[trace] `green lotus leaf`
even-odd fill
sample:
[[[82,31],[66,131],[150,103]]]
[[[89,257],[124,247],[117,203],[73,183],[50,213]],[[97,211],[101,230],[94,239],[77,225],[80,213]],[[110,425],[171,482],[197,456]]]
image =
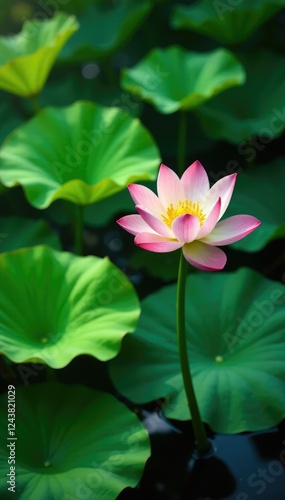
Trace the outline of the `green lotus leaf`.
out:
[[[77,204],[84,205],[92,204],[120,191],[129,183],[140,180],[155,179],[160,160],[159,152],[150,134],[141,124],[138,119],[133,118],[118,108],[106,108],[87,102],[78,102],[66,108],[47,108],[8,137],[2,148],[0,155],[0,179],[3,184],[10,187],[18,184],[22,185],[29,203],[38,208],[45,208],[57,199],[65,199]]]
[[[40,92],[44,85],[56,58],[63,46],[71,36],[78,28],[78,24],[75,18],[62,13],[56,15],[53,19],[42,21],[29,21],[25,22],[23,29],[19,34],[8,37],[0,37],[0,89],[4,90],[23,97],[29,97],[37,95]]]
[[[188,29],[211,37],[222,43],[238,43],[245,40],[260,26],[285,6],[284,0],[245,0],[232,1],[212,0],[201,0],[190,6],[182,5],[175,5],[171,22],[173,28],[180,29]]]
[[[285,127],[285,112],[284,103],[285,81],[285,57],[271,52],[263,51],[256,54],[249,54],[241,57],[248,76],[246,84],[241,88],[227,90],[224,94],[217,97],[197,110],[197,115],[206,134],[215,139],[225,139],[234,144],[239,144],[238,151],[244,156],[247,152],[247,148],[251,146],[250,140],[254,135],[267,138],[259,145],[255,146],[255,150],[259,151],[274,138],[280,136]]]
[[[178,252],[162,253],[162,254],[151,252],[146,252],[141,249],[136,249],[130,258],[130,263],[134,268],[138,269],[142,269],[150,275],[164,280],[164,282],[168,280],[173,280],[177,278],[178,269],[180,256]]]
[[[133,34],[147,16],[153,6],[151,0],[122,0],[116,4],[112,2],[108,5],[104,2],[98,3],[85,10],[78,18],[81,28],[75,36],[69,42],[64,48],[60,56],[61,61],[66,61],[81,62],[89,60],[96,60],[108,57],[118,50]]]
[[[56,249],[60,249],[61,247],[60,241],[45,220],[35,220],[17,217],[4,217],[0,219],[0,252],[5,252],[21,248],[42,244],[48,245]]]
[[[231,433],[268,428],[280,422],[285,416],[285,398],[284,394],[285,372],[285,288],[283,284],[269,280],[245,267],[234,273],[198,273],[187,278],[186,319],[186,330],[191,370],[197,397],[203,420],[216,432]],[[141,318],[136,332],[124,340],[119,356],[110,363],[112,379],[119,390],[136,403],[143,403],[159,398],[166,398],[165,412],[168,417],[180,420],[189,420],[189,414],[181,376],[176,339],[175,312],[176,286],[172,285],[164,288],[143,300]]]
[[[137,95],[142,99],[153,104],[160,113],[172,113],[180,109],[188,110],[196,107],[232,86],[240,85],[244,83],[246,76],[242,66],[233,54],[225,49],[218,49],[208,53],[188,52],[176,45],[165,49],[154,49],[141,61],[134,67],[130,69],[125,69],[122,73],[121,85],[126,90]]]
[[[240,213],[244,213],[253,215],[260,219],[262,223],[258,230],[258,235],[253,233],[249,235],[245,239],[233,244],[233,248],[253,252],[261,250],[268,243],[276,238],[285,237],[285,200],[284,195],[285,189],[284,166],[284,159],[280,158],[269,164],[259,166],[253,169],[241,172],[238,177],[236,185],[231,202],[226,213],[227,217]]]
[[[150,446],[148,436],[137,417],[111,395],[92,390],[80,385],[67,385],[56,383],[45,383],[16,388],[16,439],[2,439],[0,447],[0,485],[1,499],[6,500],[14,494],[8,490],[7,476],[10,472],[9,456],[16,450],[16,498],[20,500],[43,499],[61,499],[72,500],[86,498],[113,500],[117,497],[121,490],[128,486],[134,486],[139,482],[146,461],[150,454]],[[9,424],[7,413],[7,393],[0,397],[1,404],[0,419],[2,428],[6,429]],[[13,424],[8,428],[13,430]],[[13,397],[12,391],[9,398]]]
[[[110,359],[118,353],[124,335],[134,330],[140,311],[138,299],[132,285],[122,272],[106,258],[88,257],[78,257],[66,252],[62,253],[47,247],[39,246],[0,254],[0,274],[3,286],[1,292],[0,333],[0,351],[14,362],[34,362],[45,363],[53,368],[61,368],[67,365],[72,359],[80,354],[89,354],[103,361]]]

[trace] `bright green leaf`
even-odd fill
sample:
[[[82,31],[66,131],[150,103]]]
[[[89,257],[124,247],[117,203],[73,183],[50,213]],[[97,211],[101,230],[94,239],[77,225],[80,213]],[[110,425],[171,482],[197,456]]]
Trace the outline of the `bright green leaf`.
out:
[[[155,179],[160,160],[159,152],[150,134],[141,124],[138,119],[131,117],[118,108],[106,108],[87,102],[78,102],[67,108],[47,108],[8,137],[0,154],[0,179],[3,184],[10,187],[18,184],[22,185],[29,202],[37,208],[45,208],[57,199],[64,199],[82,205],[92,204],[120,191],[128,184],[137,181]]]
[[[0,38],[0,88],[17,95],[24,97],[29,97],[37,95],[42,89],[58,54],[64,45],[71,36],[78,28],[78,24],[75,18],[62,13],[60,13],[52,19],[43,21],[29,21],[25,22],[22,32],[13,36]]]
[[[187,278],[186,325],[189,359],[196,393],[203,420],[216,432],[231,433],[268,428],[280,422],[285,416],[285,397],[284,393],[285,375],[285,285],[267,279],[250,270],[244,268],[234,273],[198,273]],[[181,377],[176,339],[175,308],[176,286],[171,285],[148,297],[142,303],[142,314],[136,332],[124,340],[119,356],[110,363],[112,379],[120,392],[138,404],[161,398],[166,398],[165,412],[168,417],[181,420],[189,420],[189,414]]]
[[[44,246],[30,248],[0,254],[1,305],[0,320],[0,350],[14,362],[43,362],[54,368],[61,368],[67,365],[72,359],[80,354],[89,354],[104,362],[118,354],[123,336],[134,330],[140,312],[139,303],[132,285],[122,272],[108,260],[90,256],[82,258],[68,253],[61,253]]]
[[[98,5],[94,5],[82,13],[78,18],[81,28],[69,43],[65,46],[60,57],[64,61],[72,61],[80,62],[90,60],[96,60],[108,57],[120,48],[133,34],[138,27],[144,20],[152,8],[152,2],[148,0],[121,0],[120,2],[112,3],[107,6],[105,1]]]
[[[233,86],[244,84],[246,76],[243,67],[232,53],[224,49],[218,49],[208,53],[188,52],[176,45],[165,49],[154,49],[141,61],[134,68],[123,70],[121,84],[124,89],[137,95],[142,99],[153,104],[160,113],[172,113],[180,109],[188,110],[196,107],[220,93]]]
[[[42,220],[35,220],[17,217],[6,217],[4,218],[0,218],[0,252],[4,252],[21,248],[28,247],[40,244],[45,244],[57,249],[61,247],[59,239],[46,222]]]
[[[240,0],[236,1],[210,0],[201,0],[190,6],[180,5],[175,6],[171,23],[174,29],[189,29],[209,36],[222,43],[238,43],[245,40],[260,26],[285,6],[285,0]]]
[[[148,436],[137,417],[111,395],[92,390],[81,385],[45,384],[16,388],[16,471],[16,497],[22,500],[41,499],[95,499],[114,500],[126,486],[136,486],[142,474],[145,462],[151,453]],[[1,499],[6,500],[14,494],[8,491],[7,474],[11,471],[8,463],[9,449],[6,445],[14,442],[2,439],[0,447],[0,485]],[[0,421],[2,429],[7,429],[7,393],[0,397],[1,402]]]
[[[285,57],[269,52],[260,52],[240,57],[245,67],[248,77],[245,85],[237,89],[231,89],[201,107],[196,111],[206,135],[216,139],[225,139],[234,144],[239,144],[238,150],[241,155],[246,155],[253,146],[257,150],[264,150],[264,145],[282,134],[285,127],[285,109],[284,104],[285,82]],[[265,141],[259,140],[257,148],[251,141],[252,136],[265,137]]]

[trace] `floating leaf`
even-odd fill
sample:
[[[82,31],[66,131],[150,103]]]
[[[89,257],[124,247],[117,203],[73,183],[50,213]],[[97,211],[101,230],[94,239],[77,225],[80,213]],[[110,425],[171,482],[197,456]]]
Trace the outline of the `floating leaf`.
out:
[[[158,149],[149,133],[136,118],[131,117],[120,109],[97,106],[89,102],[78,102],[66,108],[47,108],[8,137],[2,148],[0,155],[0,177],[3,184],[10,187],[21,183],[30,204],[38,208],[45,208],[57,199],[65,199],[77,204],[86,205],[94,203],[121,191],[128,183],[155,178],[160,160]]]
[[[251,137],[256,136],[265,137],[264,142],[257,146],[262,150],[263,146],[282,133],[285,127],[285,109],[284,104],[285,82],[285,58],[274,53],[261,51],[257,54],[249,54],[241,57],[248,76],[246,84],[238,89],[231,89],[201,107],[196,111],[206,135],[216,139],[225,139],[234,144],[239,144],[239,152],[244,155],[251,144],[244,141],[250,141]]]
[[[10,498],[12,493],[8,491],[7,476],[10,470],[8,459],[12,443],[16,443],[16,495],[20,500],[40,499],[63,499],[88,498],[114,500],[123,488],[130,486],[135,486],[141,478],[145,462],[151,453],[148,436],[137,417],[111,395],[92,390],[80,385],[65,385],[57,383],[45,383],[16,388],[16,433],[17,441],[2,439],[0,449],[0,462],[1,466],[0,489],[2,500]],[[0,421],[2,428],[7,429],[7,393],[0,397],[1,403]]]
[[[226,214],[227,217],[239,213],[254,214],[262,223],[258,230],[257,236],[253,233],[249,235],[245,239],[233,244],[233,248],[253,252],[261,250],[268,243],[275,238],[285,237],[285,196],[284,159],[280,158],[267,165],[258,166],[258,168],[243,172],[239,175],[232,199]]]
[[[246,77],[243,67],[232,53],[224,49],[218,49],[208,53],[188,52],[176,45],[165,49],[154,49],[141,61],[134,68],[123,70],[121,84],[124,89],[137,95],[144,100],[154,105],[160,113],[172,113],[180,109],[187,110],[200,106],[204,102],[212,98],[230,87],[243,84]]]
[[[80,62],[90,60],[96,60],[108,57],[118,50],[131,37],[138,27],[144,20],[152,8],[152,2],[148,0],[137,0],[134,2],[131,0],[120,0],[122,1],[107,5],[103,2],[86,9],[78,18],[81,28],[69,43],[65,46],[60,57],[64,61]]]
[[[173,28],[180,29],[186,28],[211,37],[222,43],[238,43],[245,40],[260,26],[285,6],[285,0],[246,0],[231,1],[213,0],[202,0],[192,5],[188,6],[184,5],[175,5],[171,23]]]
[[[7,217],[3,218],[0,218],[0,252],[4,252],[25,247],[28,247],[40,244],[45,244],[57,249],[61,247],[59,239],[52,231],[48,224],[42,220],[35,220],[17,217]]]
[[[106,258],[102,259],[92,256],[78,257],[68,253],[61,253],[44,246],[31,248],[0,254],[0,275],[2,281],[0,323],[0,350],[11,360],[18,363],[31,361],[45,363],[54,368],[61,368],[67,365],[72,359],[80,354],[90,354],[102,361],[112,358],[118,353],[124,335],[134,330],[140,312],[139,303],[132,285],[122,272]]]
[[[244,268],[234,273],[198,273],[187,278],[186,323],[188,349],[193,380],[202,417],[216,432],[231,433],[268,428],[280,422],[285,416],[285,396],[284,392],[285,374],[285,286],[269,280],[250,270]],[[183,420],[190,419],[180,371],[176,338],[175,311],[176,286],[170,285],[142,301],[142,314],[136,332],[124,340],[119,356],[110,363],[112,378],[119,391],[138,404],[161,398],[166,398],[165,412],[168,417]]]
[[[29,97],[37,95],[43,87],[58,54],[71,35],[78,29],[78,24],[75,17],[60,13],[52,19],[41,21],[29,21],[25,22],[22,32],[14,36],[0,38],[0,88],[17,95],[24,97]]]

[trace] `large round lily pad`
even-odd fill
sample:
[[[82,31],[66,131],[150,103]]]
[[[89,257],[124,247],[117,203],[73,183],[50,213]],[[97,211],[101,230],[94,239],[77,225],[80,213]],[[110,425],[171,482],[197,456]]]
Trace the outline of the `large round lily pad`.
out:
[[[238,144],[238,151],[245,159],[252,161],[255,157],[254,152],[262,151],[271,140],[283,133],[285,126],[284,98],[285,88],[285,57],[265,50],[257,53],[248,53],[240,57],[248,75],[245,85],[239,88],[231,89],[202,106],[196,111],[202,126],[207,135],[215,139],[225,139],[234,144]],[[254,136],[258,136],[257,145],[250,139]],[[264,142],[261,137],[265,137]]]
[[[195,389],[203,420],[216,432],[231,433],[262,429],[275,425],[285,417],[285,307],[285,288],[283,284],[269,280],[250,270],[243,268],[234,273],[200,274],[191,275],[187,278],[186,323],[188,350]],[[175,311],[176,286],[171,285],[148,297],[142,303],[142,315],[136,332],[124,340],[120,355],[110,363],[113,382],[122,393],[137,403],[143,403],[159,398],[166,398],[165,413],[169,417],[181,420],[189,420],[189,412],[183,387],[176,340]]]
[[[107,108],[87,102],[78,102],[66,108],[48,108],[12,133],[3,145],[0,155],[0,178],[3,184],[10,187],[18,184],[22,185],[29,202],[37,208],[45,208],[57,199],[65,199],[81,205],[92,204],[120,191],[128,184],[140,180],[155,179],[160,160],[159,151],[148,131],[143,127],[138,119],[131,117],[118,108]]]
[[[0,38],[0,88],[23,97],[30,97],[38,94],[43,87],[58,54],[64,45],[71,36],[79,27],[75,17],[62,13],[58,13],[54,18],[43,21],[36,21],[34,20],[25,22],[23,29],[19,34],[12,36]]]
[[[16,436],[9,440],[3,439],[0,446],[0,468],[3,474],[0,475],[0,493],[3,500],[9,499],[14,494],[8,488],[7,475],[10,471],[8,460],[13,450],[11,444],[15,443],[16,457],[16,486],[14,495],[20,500],[42,499],[65,500],[88,498],[110,500],[114,500],[125,486],[134,486],[139,482],[146,461],[150,454],[150,447],[147,433],[140,423],[137,417],[111,395],[92,390],[79,385],[54,384],[40,384],[16,388]],[[7,429],[7,393],[0,397],[1,403],[0,420],[2,429]]]
[[[224,49],[218,49],[208,53],[188,52],[176,45],[165,49],[154,49],[141,61],[135,67],[123,70],[121,82],[123,88],[128,91],[137,95],[142,99],[154,105],[160,113],[172,113],[178,110],[188,110],[196,107],[220,93],[231,87],[244,84],[246,76],[241,64],[232,53]]]
[[[283,158],[279,158],[269,164],[262,165],[239,174],[231,202],[227,210],[227,217],[240,213],[252,214],[262,221],[257,234],[253,233],[246,238],[232,245],[235,249],[255,252],[260,250],[271,241],[277,238],[285,237],[285,221],[284,217],[285,209],[285,182],[284,173],[285,163]]]
[[[271,17],[285,6],[285,0],[234,0],[230,1],[216,0],[200,0],[189,6],[183,5],[176,5],[173,12],[172,22],[172,26],[177,29],[186,28],[209,36],[222,43],[239,43],[248,38],[254,31]]]
[[[78,20],[80,25],[80,29],[64,48],[60,56],[61,61],[84,62],[90,60],[96,60],[108,57],[118,50],[133,34],[139,26],[146,18],[152,7],[152,2],[149,0],[121,0],[118,2],[109,2],[103,1],[91,6],[78,16]]]
[[[120,270],[106,258],[88,257],[78,257],[68,253],[62,253],[43,246],[39,246],[0,254],[1,305],[0,320],[0,351],[13,361],[18,363],[31,361],[45,363],[54,368],[63,368],[75,357],[80,354],[90,354],[103,361],[112,358],[118,353],[123,336],[135,329],[140,311],[138,299],[131,283]]]

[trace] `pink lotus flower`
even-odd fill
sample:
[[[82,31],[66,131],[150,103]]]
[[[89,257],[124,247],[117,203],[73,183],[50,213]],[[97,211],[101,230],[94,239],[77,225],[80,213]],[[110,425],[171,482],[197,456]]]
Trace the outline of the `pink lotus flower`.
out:
[[[210,188],[208,176],[200,162],[196,161],[186,170],[180,180],[174,171],[162,164],[159,173],[157,183],[158,197],[149,188],[135,184],[127,186],[135,203],[139,215],[127,215],[117,221],[120,226],[135,236],[135,244],[144,249],[160,253],[174,251],[182,247],[183,255],[189,263],[200,269],[210,271],[220,270],[224,268],[227,258],[225,252],[216,246],[222,246],[238,241],[256,229],[262,223],[251,215],[237,215],[218,222],[225,212],[232,196],[237,174],[232,174],[221,179]]]

